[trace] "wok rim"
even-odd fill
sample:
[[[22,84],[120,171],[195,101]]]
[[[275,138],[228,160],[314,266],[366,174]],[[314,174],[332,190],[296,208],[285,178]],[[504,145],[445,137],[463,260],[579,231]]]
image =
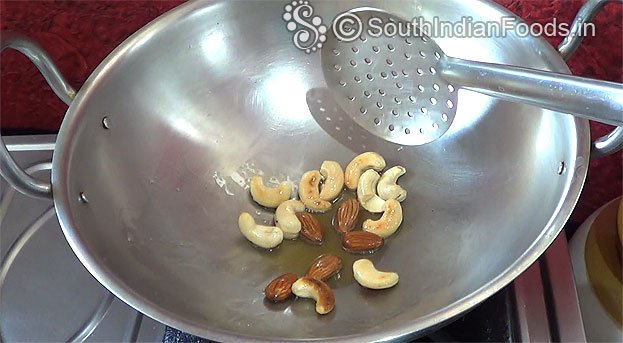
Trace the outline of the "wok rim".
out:
[[[51,177],[57,216],[64,235],[70,246],[82,264],[100,283],[121,300],[146,315],[167,325],[192,334],[218,341],[237,341],[290,342],[294,340],[355,342],[368,341],[395,341],[422,335],[431,329],[459,316],[491,296],[511,282],[537,260],[558,235],[570,216],[580,196],[587,174],[590,149],[590,134],[588,120],[575,117],[570,118],[576,129],[577,155],[573,164],[566,169],[573,174],[566,190],[549,222],[535,241],[519,258],[502,273],[470,294],[443,308],[411,321],[377,331],[353,335],[324,338],[307,338],[289,339],[274,337],[258,337],[212,327],[201,326],[169,311],[148,300],[129,287],[110,270],[101,264],[97,256],[87,249],[81,237],[80,231],[72,215],[70,201],[78,201],[68,193],[68,183],[69,159],[72,153],[72,147],[76,142],[76,132],[84,112],[80,110],[96,90],[99,80],[133,47],[148,39],[162,28],[191,13],[197,9],[216,4],[223,0],[209,0],[190,2],[180,5],[156,18],[126,39],[103,60],[90,75],[67,110],[60,128],[53,157]],[[533,38],[533,43],[543,50],[559,57],[552,69],[557,72],[570,73],[568,67],[560,55],[542,38]],[[479,0],[499,11],[523,21],[503,7],[489,0]],[[578,168],[577,163],[581,158],[582,168]]]

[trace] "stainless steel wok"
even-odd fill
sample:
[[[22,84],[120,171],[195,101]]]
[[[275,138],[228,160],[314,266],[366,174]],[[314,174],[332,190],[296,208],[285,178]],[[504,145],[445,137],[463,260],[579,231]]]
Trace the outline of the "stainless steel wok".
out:
[[[23,38],[7,39],[1,47],[18,49],[34,61],[60,97],[69,105],[54,152],[51,185],[29,177],[18,168],[2,145],[2,175],[27,195],[53,197],[59,219],[68,242],[87,269],[119,298],[151,317],[182,330],[215,340],[291,341],[301,339],[360,341],[395,340],[419,334],[468,310],[507,284],[536,260],[558,234],[578,199],[587,171],[590,146],[588,120],[499,100],[461,89],[457,114],[451,129],[439,140],[423,146],[403,147],[382,140],[348,123],[325,86],[318,53],[307,54],[296,48],[282,18],[285,1],[210,1],[187,3],[163,15],[127,39],[100,64],[78,92],[74,92],[39,46]],[[317,316],[310,301],[298,301],[276,306],[263,302],[262,288],[275,276],[285,272],[279,261],[287,247],[270,254],[254,249],[240,234],[235,223],[241,210],[269,220],[273,215],[253,205],[246,188],[249,176],[260,170],[269,178],[297,180],[306,170],[317,169],[325,158],[335,159],[344,165],[362,151],[378,151],[391,165],[402,164],[410,171],[400,180],[411,196],[404,204],[405,221],[397,236],[371,258],[380,266],[400,272],[399,286],[381,295],[363,291],[355,282],[335,288],[336,310],[327,316]],[[569,73],[563,58],[542,39],[509,35],[505,38],[437,38],[436,43],[451,56]],[[476,20],[499,20],[510,12],[490,2],[449,0],[396,2],[312,2],[315,12],[327,22],[343,10],[368,5],[408,18],[419,16],[455,21],[470,15]],[[597,155],[620,148],[621,129],[596,144]],[[588,1],[578,22],[591,17],[605,1]],[[578,37],[566,40],[561,49],[567,58],[580,43]]]

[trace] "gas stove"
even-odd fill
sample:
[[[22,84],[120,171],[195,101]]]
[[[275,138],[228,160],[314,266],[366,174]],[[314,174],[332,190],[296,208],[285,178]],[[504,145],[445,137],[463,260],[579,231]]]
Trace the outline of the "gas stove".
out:
[[[7,342],[27,341],[58,342],[209,342],[201,338],[176,330],[143,315],[119,300],[93,278],[74,255],[64,238],[51,201],[26,197],[17,192],[4,181],[0,179],[0,255],[2,259],[0,267],[0,341]],[[511,284],[462,317],[418,340],[418,342],[446,341],[517,342],[586,341],[568,253],[566,237],[562,233],[541,258]],[[5,143],[18,163],[36,177],[48,179],[55,139],[54,135],[4,137]]]

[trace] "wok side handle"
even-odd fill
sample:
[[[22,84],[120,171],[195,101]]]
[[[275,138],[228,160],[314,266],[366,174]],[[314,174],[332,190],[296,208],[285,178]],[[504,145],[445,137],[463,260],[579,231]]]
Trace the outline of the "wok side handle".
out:
[[[568,34],[558,47],[559,52],[567,62],[578,48],[585,37],[579,33],[583,31],[582,26],[592,21],[600,10],[608,3],[616,1],[623,2],[623,0],[587,0],[578,12],[573,22]],[[617,127],[610,133],[593,141],[591,147],[591,159],[595,159],[612,154],[623,148],[623,127]]]
[[[30,59],[36,66],[55,93],[63,102],[69,105],[75,96],[75,90],[71,87],[60,73],[58,69],[46,52],[35,42],[27,38],[18,35],[2,32],[2,39],[1,52],[8,48],[16,50],[20,52]],[[0,175],[6,179],[9,184],[22,193],[29,196],[43,198],[52,198],[52,184],[34,178],[27,174],[15,161],[11,156],[0,136],[0,168]]]

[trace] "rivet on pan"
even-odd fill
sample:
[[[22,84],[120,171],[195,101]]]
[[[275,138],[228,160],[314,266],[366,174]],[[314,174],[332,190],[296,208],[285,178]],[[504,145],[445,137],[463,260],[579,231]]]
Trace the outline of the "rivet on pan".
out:
[[[394,116],[398,116],[398,111],[394,109],[393,108],[391,112]]]
[[[108,129],[110,129],[110,119],[106,116],[104,116],[102,120],[102,124],[103,128]]]
[[[435,92],[439,91],[440,88],[438,84],[434,83],[433,86],[434,91],[437,91]]]
[[[429,99],[432,105],[436,105],[437,103],[437,102],[436,98],[432,97]]]
[[[334,66],[334,70],[339,71],[341,70],[341,66],[340,66],[336,64]]]
[[[381,122],[379,118],[377,117],[378,118],[374,118],[374,121],[375,125],[379,125]]]
[[[418,85],[417,87],[420,92],[424,92],[424,87],[422,85]]]
[[[391,131],[394,131],[394,125],[392,124],[390,124],[388,128],[390,132]]]
[[[392,63],[391,59],[386,59],[386,62],[389,66],[393,65],[393,61]]]
[[[369,91],[368,90],[364,90],[364,93],[363,91],[364,96],[365,96],[369,98],[371,95]]]
[[[383,79],[386,79],[388,77],[387,73],[383,72],[381,72],[380,75]]]
[[[411,55],[409,55],[406,51],[404,54],[405,59],[409,60],[411,59]]]
[[[415,103],[416,99],[412,94],[411,96],[410,94],[409,99],[411,102]]]
[[[446,113],[442,113],[441,118],[443,122],[444,120],[444,122],[448,120],[448,117]]]
[[[404,76],[408,76],[408,72],[404,69],[401,70],[403,71],[401,71]]]
[[[450,92],[454,92],[455,88],[450,84],[448,86],[448,91]]]
[[[436,59],[439,60],[441,56],[439,56],[441,55],[437,52],[434,53]]]
[[[424,51],[420,51],[419,54],[423,59],[424,57],[425,59],[426,55]]]
[[[430,70],[431,74],[435,75],[436,73],[436,69],[434,67],[430,67],[429,72]]]
[[[421,76],[423,75],[423,70],[419,68],[417,70],[417,74]]]
[[[371,81],[375,78],[370,74],[367,74],[366,77],[366,78]]]
[[[350,65],[354,67],[358,66],[357,65],[356,61],[351,59],[350,61]]]
[[[380,52],[379,51],[379,50],[378,46],[372,46],[372,50],[376,53]]]
[[[360,50],[356,47],[352,47],[353,54],[354,53],[358,53],[359,51]]]
[[[340,80],[339,83],[341,86],[346,86],[346,82],[342,80]]]
[[[88,203],[88,200],[85,194],[83,193],[85,192],[80,192],[78,198],[79,202],[84,203]]]
[[[358,76],[354,76],[354,80],[358,83],[362,82],[361,81],[361,78]]]
[[[428,111],[426,107],[422,107],[420,110],[422,114],[426,114]]]
[[[338,50],[334,49],[333,48],[332,53],[336,56],[338,56],[340,53]]]
[[[376,102],[376,106],[380,109],[384,108],[383,107],[383,104],[380,102]]]
[[[394,97],[394,102],[397,104],[401,104],[401,100],[397,97]]]
[[[419,131],[420,134],[424,134],[424,129],[422,128],[420,128]]]
[[[399,74],[395,71],[391,71],[391,73],[393,77],[397,77],[398,75]]]
[[[378,91],[381,96],[385,96],[386,93],[385,92],[383,89],[379,89]]]
[[[411,45],[412,43],[409,39],[405,39],[405,43],[408,45]]]
[[[558,175],[562,175],[566,170],[565,166],[565,162],[563,161],[562,160],[559,164],[558,170],[557,173]]]
[[[405,130],[405,134],[410,134],[410,129],[409,128],[405,128],[404,132]]]
[[[364,60],[366,64],[370,65],[371,63],[371,59],[366,57]]]
[[[399,81],[398,83],[397,81],[396,86],[398,89],[402,89],[403,86],[402,85]]]
[[[454,105],[452,101],[451,100],[447,100],[446,104],[449,109],[450,107],[450,109],[454,107]]]
[[[437,129],[438,128],[438,124],[434,122],[432,124],[433,129]]]
[[[388,44],[388,47],[389,51],[393,52],[395,49],[393,45],[392,44]]]
[[[361,114],[365,114],[367,113],[367,109],[365,107],[361,107],[360,110]]]

